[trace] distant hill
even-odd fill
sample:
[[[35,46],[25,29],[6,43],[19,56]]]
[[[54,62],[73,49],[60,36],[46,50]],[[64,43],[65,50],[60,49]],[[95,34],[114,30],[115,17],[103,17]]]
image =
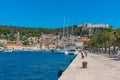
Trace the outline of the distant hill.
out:
[[[30,36],[35,36],[39,37],[43,34],[41,33],[45,34],[49,34],[60,35],[62,36],[63,30],[63,28],[57,28],[53,29],[47,28],[28,28],[24,27],[10,26],[6,26],[0,25],[0,37],[2,38],[6,38],[10,40],[15,40],[15,35],[18,31],[20,34],[20,36],[23,41],[25,39],[23,38],[28,38]],[[101,31],[106,30],[102,28],[93,28],[90,33],[90,30],[88,28],[80,27],[77,26],[79,25],[75,25],[71,26],[67,27],[69,28],[65,27],[64,29],[65,35],[68,29],[69,36],[71,33],[71,35],[80,36],[86,36],[90,37],[91,35],[99,33]]]

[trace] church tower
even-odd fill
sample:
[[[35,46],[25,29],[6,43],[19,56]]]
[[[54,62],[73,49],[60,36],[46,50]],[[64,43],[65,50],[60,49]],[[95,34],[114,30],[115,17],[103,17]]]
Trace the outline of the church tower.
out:
[[[16,37],[16,44],[20,44],[20,37],[19,32],[17,32]]]

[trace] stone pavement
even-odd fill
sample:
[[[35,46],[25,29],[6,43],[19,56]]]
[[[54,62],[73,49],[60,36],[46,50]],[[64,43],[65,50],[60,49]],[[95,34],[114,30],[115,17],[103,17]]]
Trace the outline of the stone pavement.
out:
[[[88,54],[88,56],[83,59],[81,59],[81,55],[80,52],[77,56],[69,66],[63,73],[59,79],[57,80],[120,80],[120,61],[115,59],[116,58],[109,58],[102,55]],[[82,66],[82,62],[84,61],[87,61],[88,62],[87,67],[88,68],[83,68]]]

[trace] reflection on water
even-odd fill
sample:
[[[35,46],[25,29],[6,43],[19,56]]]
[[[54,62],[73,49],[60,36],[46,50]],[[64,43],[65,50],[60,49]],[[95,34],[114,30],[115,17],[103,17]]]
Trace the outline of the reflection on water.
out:
[[[70,60],[74,58],[74,56],[73,55],[67,56],[63,54],[57,54],[50,52],[43,52],[35,51],[37,52],[28,51],[22,52],[24,51],[18,51],[10,53],[6,53],[1,51],[0,54],[0,80],[57,80],[57,78],[58,80],[57,73],[60,69],[65,68],[70,64]]]

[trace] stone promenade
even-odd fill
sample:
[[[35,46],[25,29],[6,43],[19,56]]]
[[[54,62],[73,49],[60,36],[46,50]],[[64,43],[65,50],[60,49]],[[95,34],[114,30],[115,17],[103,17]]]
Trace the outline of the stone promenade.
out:
[[[109,58],[102,55],[88,54],[88,56],[83,59],[82,60],[80,52],[77,56],[69,66],[63,73],[59,79],[57,80],[120,80],[120,61],[114,58]],[[88,62],[87,67],[88,68],[83,68],[82,66],[82,62],[84,61],[87,61]]]

